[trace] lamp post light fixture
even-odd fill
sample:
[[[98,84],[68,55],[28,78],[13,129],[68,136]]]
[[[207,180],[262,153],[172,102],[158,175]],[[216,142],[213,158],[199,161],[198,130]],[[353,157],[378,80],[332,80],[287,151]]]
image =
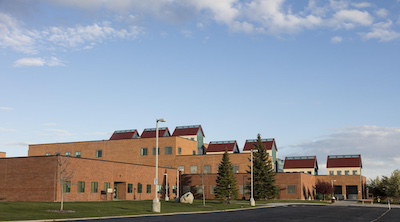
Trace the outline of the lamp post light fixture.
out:
[[[254,178],[252,177],[254,177],[253,162],[253,148],[251,151],[251,191],[250,206],[255,206],[255,202],[253,194],[254,192],[254,181],[253,183]]]
[[[155,212],[160,212],[161,208],[161,204],[158,198],[158,160],[158,149],[159,151],[158,144],[158,139],[159,135],[158,128],[158,123],[161,122],[166,122],[165,120],[161,118],[162,119],[156,119],[156,147],[155,154],[156,158],[155,173],[154,186],[155,184],[155,197],[153,200],[152,211]]]

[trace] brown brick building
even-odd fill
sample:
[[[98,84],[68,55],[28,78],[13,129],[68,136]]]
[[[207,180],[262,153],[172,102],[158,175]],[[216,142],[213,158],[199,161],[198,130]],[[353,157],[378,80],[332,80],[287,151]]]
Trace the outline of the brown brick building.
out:
[[[123,130],[115,131],[109,140],[59,143],[47,144],[35,144],[29,146],[28,157],[18,158],[0,158],[0,200],[7,201],[60,201],[62,195],[65,201],[96,201],[117,199],[122,200],[149,200],[154,198],[156,189],[154,185],[155,171],[155,155],[158,151],[159,161],[158,190],[162,200],[165,194],[166,180],[168,180],[168,189],[167,193],[170,198],[175,198],[174,192],[179,184],[181,194],[190,190],[198,196],[202,191],[204,186],[204,193],[207,199],[213,199],[216,174],[224,151],[228,150],[237,182],[240,195],[245,198],[249,199],[248,192],[244,188],[249,179],[249,164],[250,152],[256,140],[247,140],[241,154],[236,141],[218,141],[208,144],[204,144],[204,132],[200,125],[193,126],[178,126],[171,135],[168,128],[159,128],[159,149],[155,148],[156,141],[154,128],[145,129],[141,135],[135,130]],[[340,198],[362,198],[365,190],[365,177],[353,175],[340,175],[318,176],[314,173],[289,171],[291,173],[276,173],[276,185],[280,187],[279,199],[312,199],[316,197],[314,187],[317,180],[332,182],[335,188],[335,194]],[[263,144],[273,161],[275,170],[277,168],[278,150],[274,139],[263,139]],[[319,167],[312,164],[311,168],[315,170]],[[341,168],[340,164],[336,164],[334,169]],[[178,175],[181,183],[177,184]],[[316,158],[312,162],[316,164]]]

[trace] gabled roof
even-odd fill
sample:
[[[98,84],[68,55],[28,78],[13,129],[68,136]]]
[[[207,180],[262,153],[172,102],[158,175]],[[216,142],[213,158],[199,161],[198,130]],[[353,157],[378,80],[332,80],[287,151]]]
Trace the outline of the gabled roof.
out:
[[[114,131],[114,132],[111,137],[110,140],[114,140],[129,139],[139,138],[139,134],[137,130],[136,129],[133,129],[129,130],[120,130]]]
[[[206,153],[208,154],[210,153],[225,152],[226,149],[228,153],[239,153],[239,151],[238,146],[236,141],[213,141],[211,142],[210,142],[207,149],[206,148]]]
[[[266,149],[267,150],[272,150],[274,147],[277,151],[276,143],[274,138],[271,138],[267,139],[262,139],[262,143]],[[254,147],[257,143],[257,139],[248,139],[250,140],[246,140],[243,150],[243,151],[247,151],[251,152],[250,151],[255,148]]]
[[[144,129],[143,134],[142,132],[141,138],[155,138],[156,136],[156,128],[146,128],[148,129]],[[169,133],[168,127],[159,127],[158,129],[159,133],[159,137],[167,137],[171,136],[170,131]]]
[[[202,129],[201,125],[191,125],[189,126],[177,126],[174,131],[172,135],[173,136],[191,136],[198,135],[199,131],[200,131],[204,138],[205,136],[205,135]]]
[[[329,155],[327,158],[327,168],[333,168],[352,167],[361,167],[362,169],[362,164],[361,155],[357,154],[358,155]]]
[[[318,165],[316,156],[294,156],[292,157],[286,157],[285,160],[284,164],[283,169],[287,169],[306,168],[311,168],[318,169]]]

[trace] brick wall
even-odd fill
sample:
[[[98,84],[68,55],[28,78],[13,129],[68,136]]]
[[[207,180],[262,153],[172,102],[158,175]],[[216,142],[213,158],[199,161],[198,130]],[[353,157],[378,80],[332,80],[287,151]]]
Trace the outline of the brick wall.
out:
[[[57,165],[56,158],[50,158],[38,157],[36,158],[10,158],[0,159],[0,201],[53,201],[55,197],[55,191],[56,193],[55,185],[56,169]]]
[[[155,167],[89,159],[80,158],[55,156],[47,157],[36,157],[0,159],[0,201],[36,201],[47,202],[60,201],[61,197],[60,176],[60,170],[67,171],[67,175],[72,174],[72,177],[66,180],[71,181],[70,193],[64,193],[64,201],[92,201],[113,200],[113,194],[102,195],[101,192],[104,188],[104,182],[110,183],[111,188],[118,188],[118,194],[117,199],[124,200],[152,200],[155,196],[155,189],[154,185]],[[165,171],[168,175],[168,180],[171,187],[176,185],[176,169],[168,169],[159,167],[159,185],[165,184]],[[85,182],[85,192],[78,192],[78,182]],[[92,182],[98,182],[98,192],[92,192],[91,186]],[[127,190],[128,184],[133,184],[133,192],[128,194]],[[138,182],[144,186],[141,194],[138,193]],[[146,193],[146,185],[151,185],[151,193]],[[170,189],[170,196],[172,196],[172,189]],[[59,163],[63,164],[60,168]]]

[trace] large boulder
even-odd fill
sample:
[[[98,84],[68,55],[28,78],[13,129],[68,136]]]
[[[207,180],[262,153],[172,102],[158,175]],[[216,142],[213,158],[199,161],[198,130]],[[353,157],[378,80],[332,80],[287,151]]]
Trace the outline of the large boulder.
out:
[[[187,203],[192,204],[194,199],[194,195],[190,192],[189,192],[185,193],[185,194],[181,196],[180,201],[180,203]]]

